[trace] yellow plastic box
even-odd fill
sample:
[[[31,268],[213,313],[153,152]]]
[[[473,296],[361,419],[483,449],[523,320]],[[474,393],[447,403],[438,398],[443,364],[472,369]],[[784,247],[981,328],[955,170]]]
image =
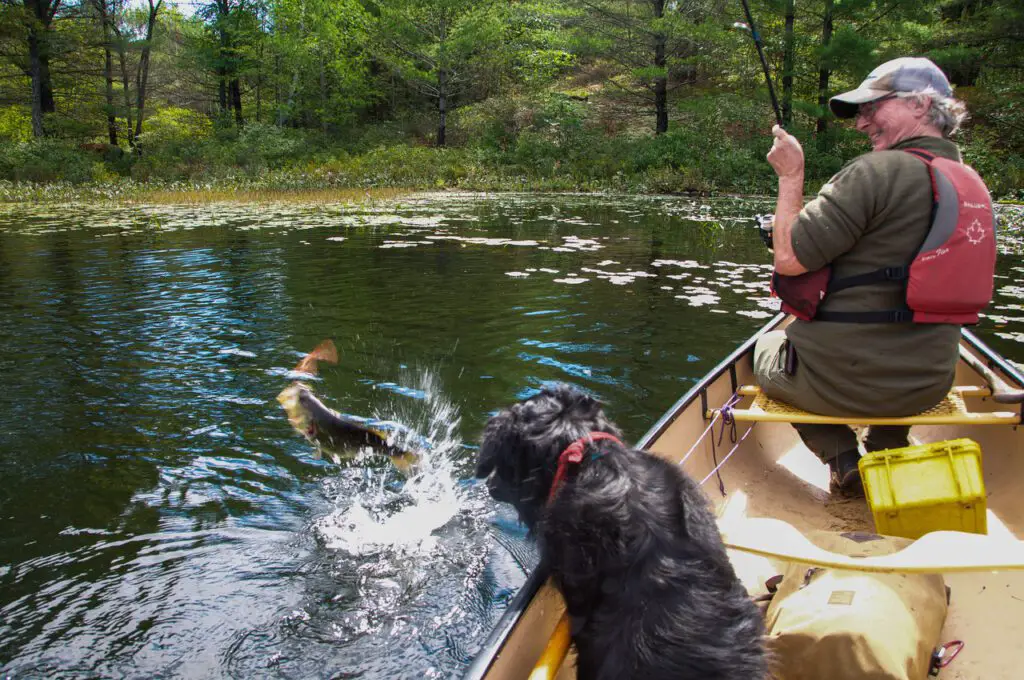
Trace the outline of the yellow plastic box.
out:
[[[868,502],[873,512],[877,533],[915,539],[931,531],[949,530],[987,534],[986,497],[983,480],[980,448],[976,442],[964,438],[925,445],[871,452],[860,459],[859,468]]]

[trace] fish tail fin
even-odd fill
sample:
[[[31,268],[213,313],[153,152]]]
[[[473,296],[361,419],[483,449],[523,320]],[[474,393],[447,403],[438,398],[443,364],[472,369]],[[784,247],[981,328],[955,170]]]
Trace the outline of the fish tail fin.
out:
[[[324,361],[333,364],[338,364],[338,356],[336,347],[331,339],[326,339],[318,345],[299,362],[293,371],[315,375],[318,371],[318,361]]]

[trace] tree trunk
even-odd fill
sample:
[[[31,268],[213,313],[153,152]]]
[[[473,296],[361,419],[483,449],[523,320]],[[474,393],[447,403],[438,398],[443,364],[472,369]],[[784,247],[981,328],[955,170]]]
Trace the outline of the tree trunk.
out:
[[[137,113],[135,135],[136,139],[141,136],[144,116],[146,92],[153,34],[157,16],[163,0],[157,0],[154,6],[153,0],[149,0],[149,12],[146,29],[146,33],[140,56],[140,61],[136,77]]]
[[[125,101],[125,111],[126,127],[129,145],[133,150],[136,146],[133,123],[130,81],[127,62],[126,48],[122,39],[119,45],[119,58],[123,87],[123,93]]]
[[[664,134],[668,129],[667,92],[667,76],[663,75],[656,78],[654,92],[655,98],[656,120],[656,134]],[[666,63],[664,37],[659,35],[656,39],[655,56],[655,65],[663,69]]]
[[[228,111],[227,80],[226,72],[224,68],[218,66],[215,71],[217,76],[218,86],[218,94],[219,110],[222,115],[226,115]]]
[[[320,108],[321,109],[320,118],[322,132],[325,136],[328,130],[327,119],[327,88],[326,69],[323,49],[318,49],[319,61]]]
[[[447,94],[446,69],[439,69],[438,80],[438,90],[439,94],[438,101],[438,111],[439,117],[436,147],[445,147],[446,143],[446,125],[447,103]]]
[[[49,40],[53,18],[60,6],[61,0],[24,0],[26,9],[30,12],[27,28],[27,39],[29,51],[29,73],[32,84],[32,116],[33,136],[40,137],[45,134],[43,119],[44,114],[56,111],[49,66]]]
[[[661,70],[661,74],[655,79],[654,90],[656,117],[656,134],[662,134],[668,131],[667,93],[667,79],[666,36],[661,33],[656,33],[654,39],[654,66]],[[653,4],[654,16],[660,18],[664,17],[664,0],[655,0]]]
[[[107,39],[104,49],[105,63],[104,61],[105,92],[106,100],[108,133],[109,143],[113,146],[118,145],[117,134],[116,111],[114,103],[112,54],[110,48],[109,39]],[[105,25],[105,36],[108,36],[108,30]],[[106,17],[103,22],[106,24]]]
[[[255,114],[256,123],[261,123],[261,101],[262,97],[261,93],[262,77],[262,62],[263,58],[262,49],[262,41],[260,42],[261,47],[257,59],[256,69],[255,96],[255,103],[256,107]]]
[[[92,4],[99,16],[103,34],[105,94],[107,118],[108,140],[111,145],[117,146],[116,108],[114,104],[113,81],[112,35],[110,10],[107,4],[108,0],[92,0]]]
[[[40,62],[41,106],[43,113],[52,113],[56,112],[55,102],[49,65],[48,46],[48,38],[43,43],[40,55]]]
[[[282,125],[281,91],[280,86],[280,78],[275,77],[272,81],[273,85],[274,99],[274,108],[277,113],[276,117],[278,125]],[[274,74],[280,74],[282,69],[280,55],[274,55]]]
[[[231,38],[225,24],[230,13],[230,8],[228,0],[216,0],[217,17],[215,28],[218,37],[219,49],[218,57],[215,68],[218,84],[219,107],[221,115],[225,117],[234,105],[234,98],[232,89],[233,79],[233,60],[230,56],[231,52]]]
[[[795,9],[795,0],[786,0],[785,10],[784,57],[782,88],[782,109],[783,127],[790,128],[792,120],[792,100],[795,44],[794,33]]]
[[[44,136],[42,97],[42,74],[39,41],[34,31],[30,30],[28,37],[29,55],[29,68],[31,76],[31,115],[33,136],[38,138]]]
[[[287,102],[283,107],[279,107],[278,111],[277,126],[284,126],[289,120],[299,85],[300,75],[297,66],[293,71]]]
[[[230,81],[230,91],[233,109],[234,108],[236,124],[238,127],[242,127],[244,123],[242,112],[242,103],[240,89],[240,80],[236,77]]]
[[[440,20],[438,34],[439,43],[438,56],[438,115],[439,113],[437,140],[436,146],[440,148],[446,146],[446,122],[448,102],[448,76],[447,63],[445,57],[448,22],[446,16],[442,16]]]
[[[828,94],[831,69],[823,56],[819,66],[818,93],[818,104],[820,111],[816,126],[816,133],[821,139],[828,128]],[[825,0],[822,39],[823,52],[830,45],[833,29],[833,0]]]

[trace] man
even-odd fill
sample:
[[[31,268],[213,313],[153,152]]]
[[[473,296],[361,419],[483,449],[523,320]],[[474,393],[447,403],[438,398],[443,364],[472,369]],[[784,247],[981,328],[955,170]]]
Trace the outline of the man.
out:
[[[869,137],[873,151],[853,160],[835,175],[809,204],[803,206],[804,158],[800,142],[776,125],[773,147],[766,157],[780,178],[773,233],[775,288],[785,302],[818,306],[805,320],[796,319],[785,331],[767,333],[755,348],[755,371],[762,389],[770,396],[811,412],[836,416],[911,416],[942,401],[953,383],[960,336],[960,323],[920,323],[908,306],[908,266],[922,248],[932,223],[934,158],[955,160],[954,174],[974,172],[961,164],[957,146],[949,139],[967,114],[964,105],[952,97],[952,88],[942,71],[926,58],[899,58],[880,65],[858,88],[831,98],[830,107],[838,118],[855,118],[856,128]],[[830,467],[833,485],[847,493],[860,492],[858,441],[852,429],[841,425],[796,425],[804,443]],[[869,428],[863,442],[867,451],[907,446],[909,427],[878,426]],[[903,279],[870,278],[842,288],[835,283],[886,268],[901,269]],[[955,199],[944,219],[961,220]],[[809,294],[800,287],[809,281],[821,285]],[[797,301],[782,292],[794,283]],[[991,203],[984,190],[986,212],[991,217]],[[993,233],[989,243],[993,266],[995,254]],[[920,156],[903,149],[924,151]]]

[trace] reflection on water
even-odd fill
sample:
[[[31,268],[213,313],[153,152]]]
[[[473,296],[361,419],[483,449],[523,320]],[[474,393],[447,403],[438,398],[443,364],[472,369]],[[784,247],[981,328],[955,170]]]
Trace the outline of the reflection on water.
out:
[[[635,439],[693,383],[773,313],[767,290],[768,258],[748,219],[771,206],[754,200],[443,194],[357,210],[319,206],[89,207],[0,207],[0,373],[0,675],[120,676],[449,677],[463,669],[534,563],[532,547],[508,508],[495,506],[471,476],[475,443],[489,413],[553,380],[569,381],[601,397],[626,434]],[[299,357],[329,336],[342,354],[339,366],[324,367],[314,390],[331,406],[355,415],[399,421],[433,445],[418,474],[408,480],[378,457],[361,457],[341,465],[316,459],[308,443],[292,431],[274,400]],[[1020,285],[1024,210],[1003,207],[996,300],[978,332],[1010,360],[1024,361],[1024,290]]]

